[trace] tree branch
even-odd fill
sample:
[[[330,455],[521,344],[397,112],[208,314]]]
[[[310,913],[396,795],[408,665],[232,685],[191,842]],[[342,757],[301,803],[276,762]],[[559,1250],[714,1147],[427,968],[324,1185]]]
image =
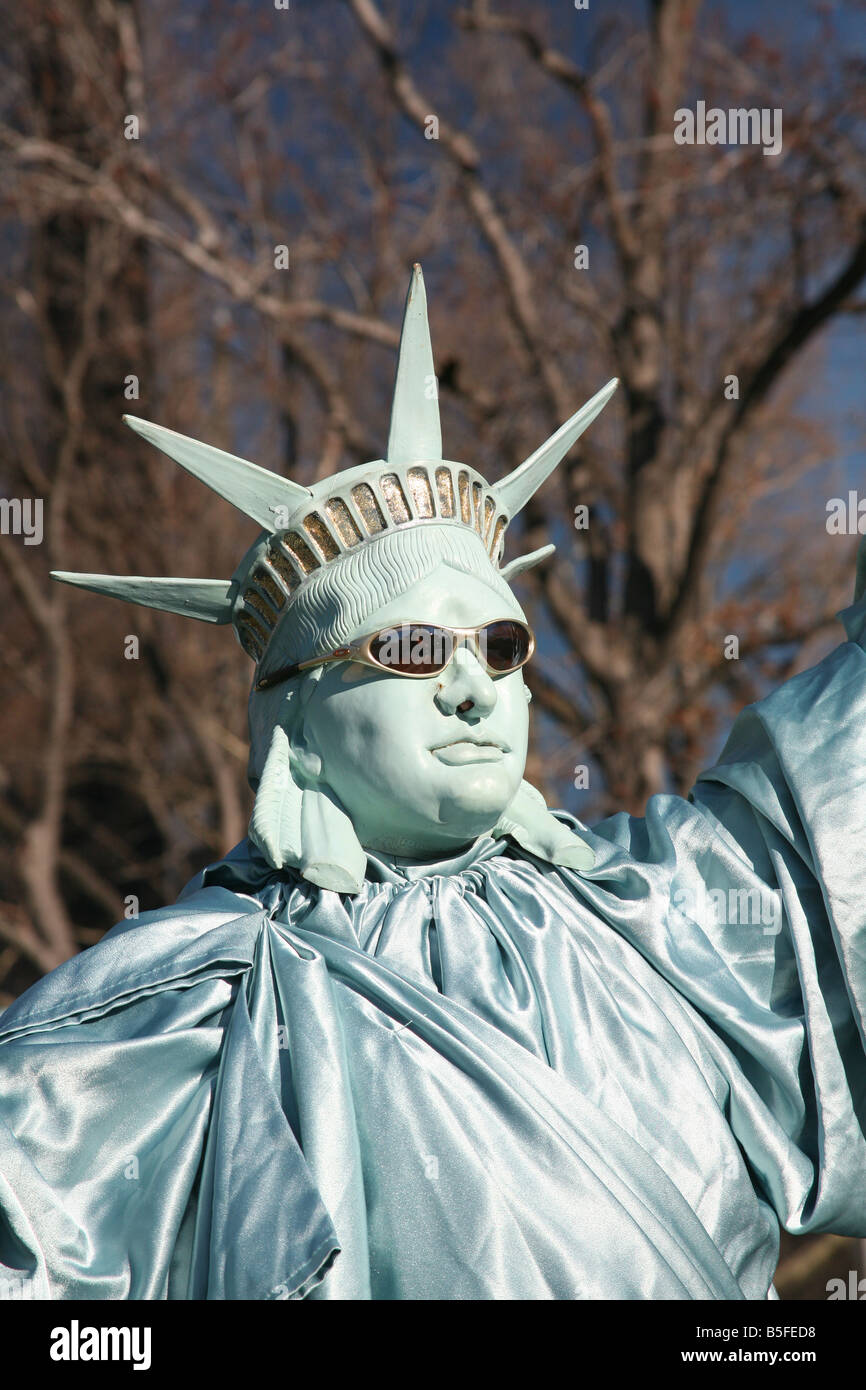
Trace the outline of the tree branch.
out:
[[[507,227],[503,214],[482,182],[480,171],[482,160],[480,152],[472,139],[440,118],[438,144],[459,171],[464,197],[497,261],[504,278],[514,319],[525,347],[540,372],[552,410],[558,421],[570,414],[571,395],[554,355],[547,351],[544,332],[537,312],[535,290],[531,275]],[[397,105],[418,128],[423,130],[428,116],[434,113],[431,103],[422,95],[408,71],[389,26],[373,0],[346,0],[375,51]]]

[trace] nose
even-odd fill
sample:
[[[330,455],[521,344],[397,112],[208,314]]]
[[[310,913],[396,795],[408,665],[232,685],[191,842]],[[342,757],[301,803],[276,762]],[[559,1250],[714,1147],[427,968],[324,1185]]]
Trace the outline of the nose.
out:
[[[435,697],[436,703],[442,712],[449,715],[458,714],[472,722],[490,714],[495,707],[498,698],[495,684],[477,658],[467,647],[460,647],[456,651],[452,661],[443,673]]]

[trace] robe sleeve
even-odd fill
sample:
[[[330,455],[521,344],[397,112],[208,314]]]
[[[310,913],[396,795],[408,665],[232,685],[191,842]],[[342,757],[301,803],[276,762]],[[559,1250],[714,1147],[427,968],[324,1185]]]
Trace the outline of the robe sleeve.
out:
[[[220,1016],[230,999],[229,985],[220,980],[146,996],[100,1016],[33,1030],[0,1044],[0,1277],[10,1297],[96,1299],[165,1298],[177,1267],[174,1259],[200,1164],[211,1108],[222,1038]]]
[[[702,774],[687,801],[666,794],[651,798],[644,819],[618,815],[596,827],[594,844],[605,846],[585,888],[595,905],[697,1009],[718,1041],[719,1064],[730,1082],[729,1123],[749,1162],[757,1187],[773,1205],[784,1227],[795,1233],[827,1230],[854,1236],[866,1236],[866,686],[866,601],[860,598],[840,615],[849,639],[823,661],[740,714],[716,766]]]
[[[338,1247],[332,1226],[262,1062],[251,1025],[247,996],[256,972],[256,944],[266,918],[257,903],[217,889],[207,889],[182,903],[118,926],[99,943],[40,980],[0,1017],[0,1297],[48,1299],[299,1299],[322,1278]]]

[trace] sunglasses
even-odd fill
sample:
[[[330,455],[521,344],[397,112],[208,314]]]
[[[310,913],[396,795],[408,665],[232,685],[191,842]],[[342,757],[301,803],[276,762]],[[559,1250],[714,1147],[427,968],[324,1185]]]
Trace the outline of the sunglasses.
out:
[[[466,628],[408,621],[376,631],[352,644],[340,647],[328,654],[281,668],[257,681],[255,691],[267,690],[313,667],[337,661],[350,661],[409,678],[427,678],[441,674],[451,662],[458,648],[464,646],[471,650],[492,678],[519,670],[529,660],[535,650],[535,636],[524,622],[510,619],[491,622],[476,627]]]

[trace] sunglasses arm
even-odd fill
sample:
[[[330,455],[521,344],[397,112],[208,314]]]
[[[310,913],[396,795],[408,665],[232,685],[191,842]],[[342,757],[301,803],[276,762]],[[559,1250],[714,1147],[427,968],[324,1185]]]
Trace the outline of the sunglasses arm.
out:
[[[357,648],[346,646],[337,649],[328,655],[314,658],[301,662],[282,667],[273,673],[260,679],[255,683],[254,690],[258,692],[270,689],[314,667],[336,661],[351,660],[356,653]]]

